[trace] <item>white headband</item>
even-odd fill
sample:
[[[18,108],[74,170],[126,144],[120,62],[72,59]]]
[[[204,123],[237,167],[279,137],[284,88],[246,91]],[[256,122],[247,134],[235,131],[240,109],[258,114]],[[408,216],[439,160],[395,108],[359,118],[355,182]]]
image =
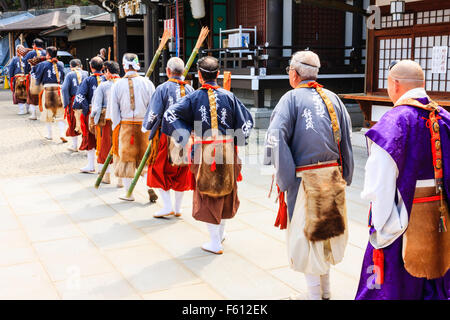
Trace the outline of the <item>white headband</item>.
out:
[[[139,61],[137,57],[133,60],[132,61],[128,61],[124,55],[122,64],[123,62],[124,69],[130,69],[130,66],[135,70],[137,71],[140,70]]]

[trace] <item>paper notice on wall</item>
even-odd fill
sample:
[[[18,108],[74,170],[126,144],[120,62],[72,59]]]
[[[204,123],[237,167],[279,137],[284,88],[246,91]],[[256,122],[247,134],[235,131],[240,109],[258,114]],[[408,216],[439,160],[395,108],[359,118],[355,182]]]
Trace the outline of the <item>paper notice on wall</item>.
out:
[[[434,48],[433,46],[432,57],[432,73],[435,74],[443,74],[447,73],[448,48],[448,46],[435,46]]]

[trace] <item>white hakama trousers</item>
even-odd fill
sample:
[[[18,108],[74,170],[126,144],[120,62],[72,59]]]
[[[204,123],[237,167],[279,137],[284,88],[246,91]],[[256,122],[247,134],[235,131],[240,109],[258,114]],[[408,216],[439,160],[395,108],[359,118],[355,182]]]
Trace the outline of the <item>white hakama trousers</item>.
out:
[[[319,241],[313,242],[307,239],[304,232],[305,222],[306,198],[303,184],[303,180],[300,185],[292,218],[291,221],[288,216],[287,234],[287,248],[290,267],[296,271],[311,275],[316,275],[318,276],[328,274],[331,265],[334,265],[342,261],[345,249],[348,239],[348,225],[346,211],[346,207],[344,211],[345,232],[341,235],[324,241]]]

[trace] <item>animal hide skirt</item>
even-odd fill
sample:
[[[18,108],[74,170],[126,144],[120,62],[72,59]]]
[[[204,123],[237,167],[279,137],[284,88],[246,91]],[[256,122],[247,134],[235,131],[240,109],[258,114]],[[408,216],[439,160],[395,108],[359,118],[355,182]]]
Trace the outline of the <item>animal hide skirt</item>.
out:
[[[120,126],[119,135],[119,156],[120,160],[115,167],[115,176],[123,178],[134,178],[136,168],[138,167],[146,151],[149,141],[149,132],[143,133],[141,130],[142,122],[127,123],[127,121],[122,121]],[[141,175],[143,176],[147,171],[145,165]]]
[[[13,83],[12,85],[14,89],[13,94],[13,103],[15,104],[22,103],[26,103],[27,98],[26,79],[26,75],[22,75],[18,74],[14,76]]]
[[[99,137],[97,135],[97,139],[101,139],[100,146],[98,151],[97,162],[101,164],[104,164],[106,159],[107,158],[112,146],[112,124],[111,120],[106,120],[105,125],[100,128],[101,138]]]
[[[39,95],[42,90],[42,86],[36,84],[36,79],[30,75],[28,75],[28,83],[29,87],[27,93],[27,103],[31,105],[36,105],[36,107],[39,103]]]
[[[439,226],[441,213],[439,210],[440,200],[430,202],[414,203],[412,207],[407,230],[403,236],[403,257],[405,269],[413,276],[419,278],[434,279],[439,278],[444,276],[450,268],[450,229],[446,232],[439,232]],[[415,192],[415,198],[420,198],[436,196],[436,191],[435,187],[426,187],[422,188],[417,188]],[[446,206],[445,218],[448,222],[450,218],[448,210]]]
[[[54,120],[58,121],[64,119],[64,109],[62,103],[62,99],[60,90],[60,86],[56,84],[55,85],[45,85],[43,90],[42,99],[43,112],[41,114],[41,120],[47,122],[53,122]]]
[[[213,224],[220,224],[222,219],[232,219],[236,214],[240,204],[238,197],[238,189],[236,181],[240,173],[242,165],[236,151],[234,153],[234,162],[233,166],[234,170],[234,185],[231,193],[221,197],[211,197],[200,193],[196,184],[197,181],[194,181],[195,188],[193,194],[193,217],[197,220]],[[199,164],[194,162],[190,168],[194,176],[194,180],[199,170]],[[215,173],[211,172],[209,173],[213,174]]]
[[[322,275],[329,271],[330,265],[334,265],[342,261],[348,238],[346,206],[345,201],[345,185],[338,167],[328,167],[300,172],[302,179],[297,196],[292,218],[288,219],[287,234],[287,248],[290,267],[297,271],[309,274]],[[335,217],[338,211],[339,218]],[[327,240],[317,240],[323,238]]]

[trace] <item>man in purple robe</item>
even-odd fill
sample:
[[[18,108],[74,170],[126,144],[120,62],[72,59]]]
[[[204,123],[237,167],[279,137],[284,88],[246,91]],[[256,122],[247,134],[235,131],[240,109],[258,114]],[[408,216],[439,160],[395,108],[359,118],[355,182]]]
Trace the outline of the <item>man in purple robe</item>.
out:
[[[450,299],[450,230],[447,230],[448,218],[448,201],[450,193],[450,113],[437,105],[430,99],[424,89],[425,79],[423,70],[416,62],[409,60],[391,63],[388,80],[388,93],[395,107],[385,114],[375,126],[366,133],[370,152],[366,167],[364,189],[361,194],[362,198],[371,201],[371,210],[369,219],[370,236],[363,262],[359,286],[356,295],[357,300],[377,299],[394,300]]]

